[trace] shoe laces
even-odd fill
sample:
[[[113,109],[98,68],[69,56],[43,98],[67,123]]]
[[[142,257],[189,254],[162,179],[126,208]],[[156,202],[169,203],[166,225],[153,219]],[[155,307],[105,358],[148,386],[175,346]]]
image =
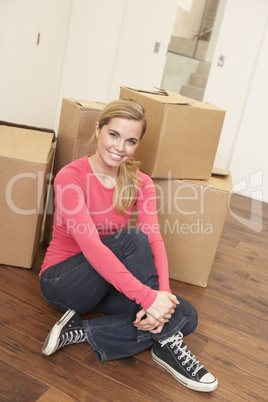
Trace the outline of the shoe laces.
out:
[[[176,359],[181,360],[183,359],[182,364],[184,367],[187,363],[187,371],[195,370],[192,372],[192,376],[195,376],[199,370],[200,370],[204,367],[203,366],[190,351],[184,343],[183,340],[183,334],[179,331],[178,334],[172,336],[163,341],[160,341],[161,347],[162,347],[168,343],[171,343],[170,348],[175,350],[174,351],[174,355],[179,353],[179,355]]]
[[[87,338],[86,337],[85,331],[84,331],[81,329],[76,329],[74,330],[70,330],[66,331],[61,334],[61,339],[58,349],[64,346],[71,344],[78,343],[86,341]]]

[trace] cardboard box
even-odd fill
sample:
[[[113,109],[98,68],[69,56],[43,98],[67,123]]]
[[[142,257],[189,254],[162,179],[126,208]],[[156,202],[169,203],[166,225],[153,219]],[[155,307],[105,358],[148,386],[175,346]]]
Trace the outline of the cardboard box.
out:
[[[65,165],[88,154],[94,153],[96,145],[96,142],[90,142],[90,140],[95,131],[95,124],[98,120],[100,114],[105,105],[104,103],[95,102],[90,100],[77,100],[69,98],[64,98],[62,104],[61,113],[57,138],[57,146],[54,169],[54,175]]]
[[[169,91],[160,90],[153,92],[144,91],[125,87],[121,87],[120,98],[125,99],[132,99],[141,103],[145,109],[148,124],[146,133],[142,141],[135,154],[135,159],[142,161],[141,169],[150,176],[156,178],[164,178],[171,177],[177,179],[209,179],[211,175],[225,115],[225,111],[217,107],[207,103],[197,101]]]
[[[78,100],[70,98],[63,98],[57,140],[57,146],[53,174],[56,175],[61,168],[73,161],[89,154],[93,154],[95,152],[96,144],[96,140],[90,141],[95,131],[95,124],[98,120],[99,116],[105,105],[104,103],[96,102],[89,100]],[[43,229],[43,236],[42,240],[48,245],[51,241],[53,225],[54,201],[54,191],[53,185],[49,197],[48,208],[48,212]]]
[[[47,186],[55,153],[56,141],[54,141],[54,133],[50,130],[34,129],[29,127],[14,125],[7,123],[0,122],[0,218],[1,222],[0,243],[0,264],[16,266],[30,269],[33,263],[39,240],[41,226],[43,217]]]
[[[167,253],[169,264],[169,272],[170,278],[203,287],[206,287],[228,209],[229,202],[232,189],[232,182],[230,172],[222,171],[217,170],[218,175],[214,175],[207,181],[194,181],[159,179],[154,179],[154,183],[156,187],[159,219],[161,233],[163,237]]]

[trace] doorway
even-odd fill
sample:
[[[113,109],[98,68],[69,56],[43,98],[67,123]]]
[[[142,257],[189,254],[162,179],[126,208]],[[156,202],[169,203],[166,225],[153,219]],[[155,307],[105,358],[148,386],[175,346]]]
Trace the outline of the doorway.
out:
[[[161,84],[161,88],[172,91],[197,100],[202,102],[215,49],[222,19],[227,0],[179,0],[175,19],[166,57],[166,61]]]

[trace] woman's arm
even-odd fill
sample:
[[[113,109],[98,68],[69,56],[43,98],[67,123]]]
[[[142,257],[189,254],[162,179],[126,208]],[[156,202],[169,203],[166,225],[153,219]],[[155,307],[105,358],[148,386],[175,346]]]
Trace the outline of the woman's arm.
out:
[[[155,266],[159,279],[159,290],[167,291],[171,293],[169,282],[168,262],[163,239],[160,232],[157,213],[156,194],[154,183],[150,177],[140,172],[140,176],[144,183],[139,192],[137,202],[137,216],[139,229],[147,234],[154,257]]]

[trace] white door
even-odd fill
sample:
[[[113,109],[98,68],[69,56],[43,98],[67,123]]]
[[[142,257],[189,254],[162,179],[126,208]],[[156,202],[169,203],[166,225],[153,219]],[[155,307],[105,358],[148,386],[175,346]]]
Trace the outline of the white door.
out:
[[[1,0],[0,7],[0,119],[11,122],[49,128],[53,127],[63,60],[72,0]]]
[[[109,100],[114,99],[119,96],[120,86],[128,86],[143,89],[151,89],[155,86],[159,87],[160,85],[165,62],[167,47],[170,38],[177,7],[177,0],[127,0],[125,7],[121,31],[110,89]]]

